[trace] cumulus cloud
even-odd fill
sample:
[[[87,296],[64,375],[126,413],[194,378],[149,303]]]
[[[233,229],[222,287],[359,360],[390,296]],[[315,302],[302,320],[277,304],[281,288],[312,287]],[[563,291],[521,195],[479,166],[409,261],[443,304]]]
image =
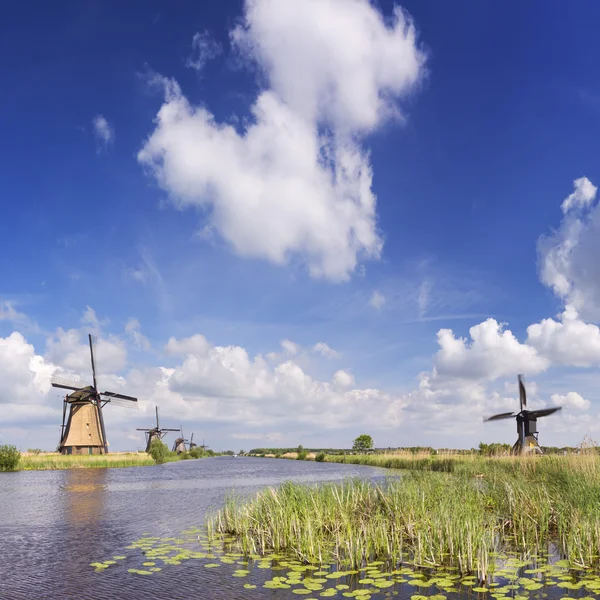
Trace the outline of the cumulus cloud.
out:
[[[186,60],[186,67],[193,69],[200,73],[208,61],[217,57],[222,51],[222,47],[212,36],[208,31],[194,33],[192,41],[192,52]]]
[[[583,398],[582,396],[575,392],[570,392],[564,395],[555,394],[551,396],[551,399],[554,404],[558,406],[566,406],[575,408],[579,410],[585,410],[589,409],[591,405],[590,401]]]
[[[563,201],[562,206],[564,215],[559,227],[550,235],[540,238],[538,245],[540,276],[543,283],[551,288],[558,297],[571,306],[586,320],[596,321],[600,320],[600,263],[597,259],[600,254],[600,209],[595,197],[597,189],[586,177],[574,181],[574,192]]]
[[[378,291],[374,290],[368,303],[374,308],[378,310],[382,308],[386,301],[385,296]]]
[[[83,377],[85,381],[91,380],[91,366],[88,337],[78,329],[65,330],[59,327],[54,334],[47,339],[45,359],[49,361],[61,369]],[[94,354],[98,376],[102,377],[122,370],[127,365],[127,351],[124,342],[117,337],[111,335],[108,339],[104,338],[98,339]]]
[[[0,404],[35,404],[41,402],[50,389],[50,377],[56,367],[35,352],[34,346],[28,343],[22,334],[18,332],[14,332],[6,338],[0,338]]]
[[[415,27],[399,8],[388,21],[366,0],[294,1],[250,0],[245,5],[244,23],[231,32],[232,42],[244,59],[255,62],[268,83],[251,108],[252,117],[241,133],[228,124],[218,122],[206,108],[191,105],[175,82],[164,79],[165,101],[157,116],[156,127],[137,156],[140,162],[150,171],[179,207],[198,206],[206,212],[210,228],[221,235],[239,255],[264,259],[282,265],[295,255],[305,262],[311,276],[337,281],[347,279],[363,258],[378,258],[382,244],[376,225],[376,199],[371,190],[372,172],[367,153],[359,143],[360,138],[390,118],[402,115],[397,101],[413,89],[421,75],[425,56],[417,48]]]
[[[550,318],[543,320],[539,323],[530,325],[527,330],[527,343],[538,350],[539,354],[556,364],[580,367],[600,366],[600,329],[597,325],[586,323],[581,319],[573,306],[567,305],[565,311],[560,315],[558,321]]]
[[[334,373],[333,380],[336,385],[346,388],[347,387],[354,386],[355,382],[354,378],[350,372],[343,370],[339,370]]]
[[[550,365],[549,359],[539,355],[536,349],[529,345],[520,343],[511,331],[505,328],[494,319],[490,318],[485,321],[470,328],[469,333],[471,339],[457,338],[451,329],[440,329],[437,336],[440,349],[433,359],[437,375],[453,378],[492,381],[501,377],[512,376],[517,373],[538,373],[547,369]]]
[[[99,114],[93,118],[93,128],[99,150],[107,147],[113,143],[115,138],[115,133],[114,129],[103,115]]]
[[[301,347],[297,344],[289,340],[285,339],[286,340],[281,341],[281,345],[286,354],[292,355],[296,355],[301,351]]]

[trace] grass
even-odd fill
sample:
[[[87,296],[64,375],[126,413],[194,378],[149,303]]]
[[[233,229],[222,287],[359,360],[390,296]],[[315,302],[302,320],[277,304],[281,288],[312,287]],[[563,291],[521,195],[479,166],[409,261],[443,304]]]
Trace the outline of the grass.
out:
[[[20,470],[45,470],[79,468],[99,468],[116,467],[149,466],[155,464],[154,460],[147,453],[111,453],[103,455],[64,455],[57,453],[45,453],[35,454],[23,453],[19,467]]]
[[[491,458],[368,455],[364,456],[327,457],[327,461],[410,469],[401,479],[391,479],[383,486],[356,480],[335,484],[308,486],[289,483],[261,491],[249,504],[231,498],[222,510],[208,520],[209,531],[236,535],[246,553],[263,553],[268,550],[289,552],[306,561],[335,561],[355,567],[373,560],[403,561],[422,566],[452,565],[464,572],[475,572],[483,578],[494,569],[494,557],[499,551],[544,552],[551,543],[574,564],[582,567],[597,566],[600,543],[600,457],[594,455]]]

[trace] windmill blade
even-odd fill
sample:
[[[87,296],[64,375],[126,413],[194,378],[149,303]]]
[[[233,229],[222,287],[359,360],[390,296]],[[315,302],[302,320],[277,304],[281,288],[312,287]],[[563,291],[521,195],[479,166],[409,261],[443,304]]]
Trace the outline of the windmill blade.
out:
[[[135,430],[139,431],[143,431],[147,432],[153,430],[151,429],[138,428]]]
[[[96,373],[95,369],[94,352],[94,347],[96,343],[96,336],[92,336],[91,334],[88,334],[90,351],[91,357],[92,372],[93,378],[93,386],[95,390],[97,390]]]
[[[523,381],[523,377],[520,373],[518,376],[519,393],[520,405],[520,410],[522,411],[525,406],[526,408],[527,401],[526,396],[526,392],[525,387]]]
[[[125,408],[139,410],[139,405],[138,407],[137,401],[135,402],[128,400],[117,398],[103,398],[102,401],[109,403],[113,405]]]
[[[181,430],[177,429],[167,428],[162,428],[161,431],[166,432],[178,432]]]
[[[533,418],[538,418],[550,415],[558,411],[562,410],[562,407],[556,407],[552,408],[542,409],[538,410],[529,412],[529,415],[535,417]]]
[[[190,443],[193,443],[193,440],[194,434],[193,432],[190,439]]]
[[[138,402],[138,399],[134,397],[126,395],[113,392],[106,391],[102,393],[101,392],[101,396],[107,396],[111,398],[111,402],[113,398],[130,401],[136,403]]]
[[[64,389],[69,389],[75,391],[85,386],[80,385],[77,381],[64,377],[57,375],[51,375],[51,386]]]
[[[505,413],[501,413],[488,418],[482,420],[485,422],[512,418],[515,416],[513,412],[509,412]]]

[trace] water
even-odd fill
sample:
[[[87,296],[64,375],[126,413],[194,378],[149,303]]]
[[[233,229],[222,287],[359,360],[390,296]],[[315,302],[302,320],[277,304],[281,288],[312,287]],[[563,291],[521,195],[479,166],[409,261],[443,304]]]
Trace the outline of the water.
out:
[[[0,473],[0,600],[40,599],[85,600],[124,598],[141,599],[261,599],[286,600],[300,596],[309,599],[327,597],[381,600],[392,597],[402,600],[527,599],[600,598],[600,579],[596,574],[570,571],[566,566],[552,565],[542,558],[538,562],[510,557],[505,568],[485,588],[473,578],[463,578],[450,568],[427,572],[405,566],[400,569],[380,564],[339,578],[334,566],[301,569],[282,556],[285,566],[278,570],[280,560],[245,562],[241,558],[217,552],[209,558],[193,532],[182,536],[183,531],[202,526],[207,511],[220,508],[230,491],[249,496],[263,487],[291,480],[299,482],[337,481],[347,477],[361,477],[382,483],[391,471],[363,466],[283,460],[221,457],[177,462],[153,467]],[[189,552],[203,554],[174,564],[150,558],[152,547],[173,544],[173,554]],[[90,563],[99,563],[118,557],[106,570],[96,570]],[[158,568],[151,565],[161,565],[158,571],[145,575],[128,571]],[[158,539],[153,542],[138,542],[147,535]],[[239,578],[234,575],[239,568],[247,570]],[[164,538],[188,540],[165,542]]]
[[[27,471],[0,474],[0,599],[52,599],[167,598],[172,599],[197,597],[220,599],[258,597],[257,593],[244,590],[243,583],[220,571],[199,568],[195,560],[165,569],[151,577],[132,576],[125,568],[96,574],[90,563],[129,552],[123,549],[145,533],[160,537],[176,536],[185,529],[203,524],[206,511],[221,506],[225,497],[232,489],[242,494],[250,494],[266,486],[289,480],[302,482],[333,481],[352,476],[383,479],[386,474],[383,470],[368,467],[284,460],[221,457],[217,458],[183,461],[160,466],[113,469],[76,469],[57,471]]]

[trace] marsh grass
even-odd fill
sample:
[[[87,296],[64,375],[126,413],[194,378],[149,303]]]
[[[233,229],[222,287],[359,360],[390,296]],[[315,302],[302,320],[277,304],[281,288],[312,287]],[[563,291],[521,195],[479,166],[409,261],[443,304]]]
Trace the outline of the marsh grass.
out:
[[[151,456],[145,453],[111,453],[103,455],[64,455],[57,453],[50,453],[32,454],[24,453],[19,466],[20,470],[45,470],[79,468],[101,468],[116,467],[149,466],[155,464]]]
[[[221,511],[208,520],[209,531],[236,535],[245,553],[261,553],[270,550],[292,553],[303,560],[322,562],[332,560],[355,567],[373,560],[403,561],[422,566],[453,565],[463,572],[475,572],[482,578],[494,570],[494,558],[499,551],[544,552],[551,543],[576,566],[597,566],[600,543],[600,459],[596,456],[559,456],[487,458],[463,457],[390,457],[370,455],[338,457],[334,461],[409,469],[400,479],[391,479],[383,486],[356,480],[317,486],[307,486],[289,483],[261,491],[249,504],[231,498]]]

